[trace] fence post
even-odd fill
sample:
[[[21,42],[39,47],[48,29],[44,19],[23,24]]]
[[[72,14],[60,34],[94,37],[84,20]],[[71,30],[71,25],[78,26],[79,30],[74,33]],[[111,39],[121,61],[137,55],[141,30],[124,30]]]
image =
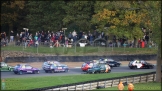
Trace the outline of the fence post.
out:
[[[140,74],[140,78],[139,82],[141,83],[141,76]]]
[[[75,91],[78,91],[76,89],[77,89],[76,85],[77,87],[76,83],[75,85]]]
[[[106,87],[106,82],[105,80],[104,87]]]
[[[155,74],[153,74],[153,82],[155,78]]]
[[[133,76],[133,82],[134,84],[134,80],[135,76]]]
[[[82,86],[82,91],[84,91],[84,83]]]
[[[90,81],[90,86],[89,90],[91,90],[91,83]]]
[[[111,88],[113,84],[113,79],[112,81]]]
[[[148,82],[148,74],[146,77],[146,82]]]

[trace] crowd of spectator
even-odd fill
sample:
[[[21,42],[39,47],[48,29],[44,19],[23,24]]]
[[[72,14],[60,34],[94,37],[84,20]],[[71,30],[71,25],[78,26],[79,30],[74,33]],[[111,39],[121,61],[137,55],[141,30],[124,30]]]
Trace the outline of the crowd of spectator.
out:
[[[65,46],[69,44],[72,44],[83,38],[89,41],[90,45],[92,45],[94,40],[98,38],[102,38],[108,41],[109,40],[109,42],[108,42],[108,46],[112,47],[120,47],[125,45],[123,44],[125,44],[130,47],[136,47],[132,45],[134,45],[134,41],[132,41],[128,42],[128,40],[124,35],[122,38],[118,38],[114,35],[112,40],[110,40],[109,39],[109,36],[105,35],[105,33],[103,32],[99,33],[99,32],[95,30],[91,32],[91,31],[86,32],[88,33],[81,31],[77,32],[74,30],[73,32],[69,32],[66,37],[65,34],[66,33],[62,30],[56,32],[44,31],[39,31],[34,34],[30,33],[29,30],[30,29],[24,28],[22,32],[16,34],[16,36],[14,36],[14,32],[12,31],[11,30],[9,40],[7,37],[5,32],[2,32],[0,37],[1,41],[1,45],[5,46],[10,42],[15,42],[15,45],[20,46],[22,44],[24,44],[26,46],[38,46],[41,42],[41,44],[51,46],[49,47],[54,47]],[[142,30],[144,34],[143,38],[139,39],[138,42],[137,47],[141,47],[141,44],[143,40],[145,43],[145,45],[149,44],[150,37],[148,33],[145,31],[147,30],[142,28]]]

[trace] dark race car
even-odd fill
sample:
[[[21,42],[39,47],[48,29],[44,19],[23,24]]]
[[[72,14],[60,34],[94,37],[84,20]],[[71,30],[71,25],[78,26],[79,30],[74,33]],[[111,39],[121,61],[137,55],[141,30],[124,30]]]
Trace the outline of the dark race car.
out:
[[[44,67],[44,71],[47,73],[51,73],[60,72],[68,72],[69,70],[68,66],[64,65],[57,64],[55,63],[51,63],[53,64],[49,64]]]
[[[27,64],[17,64],[14,69],[13,71],[15,74],[19,74],[20,75],[26,73],[40,74],[39,73],[40,70],[37,68],[35,68]]]
[[[108,65],[104,63],[100,63],[102,64],[97,64],[93,66],[87,70],[87,73],[110,73],[111,71],[111,67]]]
[[[154,65],[147,62],[143,60],[132,60],[134,61],[130,61],[128,65],[129,68],[132,69],[143,69],[141,68],[153,69],[154,67]]]
[[[122,64],[120,62],[114,61],[106,61],[107,64],[111,67],[118,67]]]

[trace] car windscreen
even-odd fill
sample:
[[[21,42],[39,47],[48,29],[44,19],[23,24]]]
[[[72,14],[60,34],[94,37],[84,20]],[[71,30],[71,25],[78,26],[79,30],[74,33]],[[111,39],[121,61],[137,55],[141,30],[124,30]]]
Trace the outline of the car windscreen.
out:
[[[82,67],[86,66],[86,63],[84,63],[83,62]]]
[[[16,69],[20,67],[21,65],[19,65],[19,64],[14,67]]]

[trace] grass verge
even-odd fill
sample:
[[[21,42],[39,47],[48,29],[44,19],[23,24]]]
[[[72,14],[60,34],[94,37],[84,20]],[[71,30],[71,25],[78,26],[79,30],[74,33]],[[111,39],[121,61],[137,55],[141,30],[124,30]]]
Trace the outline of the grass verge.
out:
[[[64,55],[76,56],[89,55],[109,55],[126,54],[155,54],[157,53],[157,49],[155,48],[131,48],[125,47],[127,48],[119,47],[121,48],[113,47],[115,48],[109,47],[93,47],[89,46],[81,48],[82,47],[76,47],[76,48],[74,47],[70,48],[60,47],[50,48],[46,46],[47,47],[43,46],[39,46],[38,48],[34,47],[29,47],[25,48],[22,46],[15,46],[11,45],[13,46],[9,46],[3,47],[2,46],[1,51],[19,51],[33,53],[40,53],[47,54]]]
[[[141,74],[145,72],[128,72],[126,73],[109,73],[105,74],[107,73],[101,74],[91,74],[77,75],[61,76],[52,76],[42,77],[38,77],[22,78],[6,78],[5,81],[6,86],[6,90],[24,90],[38,88],[46,87],[51,86],[55,86],[59,85],[68,84],[80,82],[82,82],[94,80],[107,78],[118,77],[126,76],[130,75]]]
[[[132,84],[134,85],[134,89],[135,91],[138,90],[142,91],[143,90],[148,91],[149,90],[158,91],[156,90],[161,90],[161,83],[159,82],[151,82],[147,83],[142,83]],[[111,91],[118,90],[118,88],[116,87],[108,87],[110,88],[101,89],[97,89],[97,91],[102,90],[106,90],[104,91],[110,90]],[[125,86],[124,89],[126,91],[128,91],[128,86]],[[95,89],[94,91],[96,91]]]

